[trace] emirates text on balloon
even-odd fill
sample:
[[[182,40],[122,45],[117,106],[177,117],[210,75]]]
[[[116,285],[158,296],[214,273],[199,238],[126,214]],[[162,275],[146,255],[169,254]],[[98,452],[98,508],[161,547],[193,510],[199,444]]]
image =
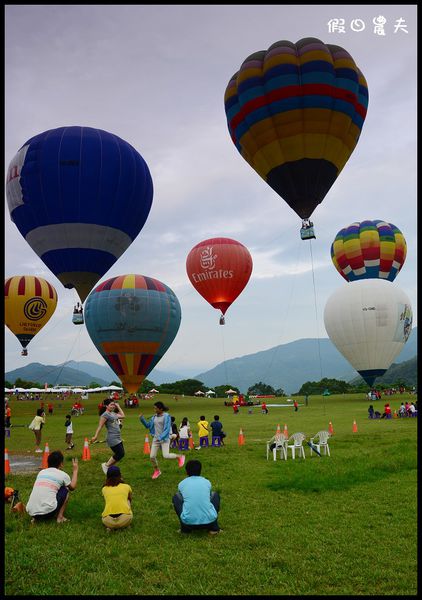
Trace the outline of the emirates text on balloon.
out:
[[[196,283],[211,279],[227,279],[232,278],[234,274],[232,270],[228,271],[219,269],[221,270],[216,271],[212,271],[199,273],[192,273],[192,278]]]

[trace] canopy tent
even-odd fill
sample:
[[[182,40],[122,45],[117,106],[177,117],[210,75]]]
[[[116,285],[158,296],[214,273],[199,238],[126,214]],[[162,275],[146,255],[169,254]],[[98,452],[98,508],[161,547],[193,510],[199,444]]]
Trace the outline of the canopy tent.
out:
[[[215,395],[216,394],[215,391],[211,390],[209,390],[204,394],[208,397],[212,395]]]
[[[159,393],[159,391],[154,388],[152,389],[147,393]]]
[[[28,393],[61,393],[66,392],[71,393],[82,394],[94,392],[115,391],[123,391],[123,387],[119,387],[114,385],[106,386],[86,389],[79,387],[57,387],[37,388],[33,387],[28,389],[19,387],[11,388],[5,388],[5,392],[9,392]],[[158,390],[151,390],[156,392]]]
[[[85,392],[95,392],[114,391],[122,391],[123,389],[122,387],[114,386],[115,385],[111,385],[109,386],[104,386],[100,387],[92,388],[85,390]]]
[[[206,395],[200,390],[199,390],[193,394],[196,396],[202,396]]]
[[[228,395],[233,395],[238,393],[237,391],[230,389],[225,392]]]

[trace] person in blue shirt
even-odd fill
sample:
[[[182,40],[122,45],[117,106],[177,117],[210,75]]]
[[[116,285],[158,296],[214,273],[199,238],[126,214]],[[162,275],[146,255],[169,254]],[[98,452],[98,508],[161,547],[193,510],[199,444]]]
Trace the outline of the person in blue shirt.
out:
[[[215,415],[214,417],[214,421],[210,424],[212,431],[212,436],[215,437],[219,437],[220,439],[220,444],[224,446],[224,441],[223,441],[226,436],[226,435],[223,431],[223,426],[219,419],[219,415]]]
[[[169,453],[171,426],[171,418],[167,411],[169,410],[160,400],[154,403],[155,414],[147,421],[141,412],[139,417],[140,421],[149,431],[153,437],[151,445],[150,458],[154,471],[152,475],[152,479],[156,479],[162,474],[158,466],[157,455],[158,449],[161,447],[163,458],[168,459],[178,459],[178,464],[179,468],[183,467],[185,460],[185,455]]]
[[[220,507],[220,497],[218,492],[212,492],[211,482],[200,475],[202,467],[200,460],[189,460],[186,464],[185,468],[188,476],[179,483],[178,488],[178,492],[172,498],[173,505],[179,518],[181,527],[180,532],[185,533],[189,533],[196,529],[204,529],[208,530],[209,534],[218,534],[221,530],[219,526],[217,518]]]

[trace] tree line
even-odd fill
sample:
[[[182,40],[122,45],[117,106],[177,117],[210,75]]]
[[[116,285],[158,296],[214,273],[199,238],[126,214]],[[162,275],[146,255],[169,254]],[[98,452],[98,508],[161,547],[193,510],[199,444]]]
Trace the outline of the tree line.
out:
[[[363,381],[346,382],[342,380],[324,378],[319,381],[309,381],[303,384],[298,392],[289,395],[293,396],[320,395],[327,391],[331,394],[364,393],[368,392],[368,385]],[[164,394],[193,396],[198,391],[205,393],[209,390],[200,380],[186,379],[171,383],[155,384],[152,380],[145,379],[137,391],[141,394],[146,394],[153,388]],[[275,388],[263,382],[258,382],[248,388],[245,396],[260,395],[272,395],[276,397],[283,397],[287,396],[282,388]],[[13,384],[5,380],[5,387],[12,389],[17,387],[27,389],[34,387],[41,388],[45,387],[38,382],[26,381],[18,377]],[[231,389],[240,394],[240,390],[237,386],[227,384],[215,386],[211,389],[215,392],[215,397],[226,397],[226,390]],[[374,389],[381,391],[391,387],[405,387],[407,383],[401,378],[394,382],[374,385]],[[94,389],[102,386],[94,381],[86,387]],[[120,381],[112,381],[109,385],[121,386]],[[67,385],[66,382],[58,385]]]

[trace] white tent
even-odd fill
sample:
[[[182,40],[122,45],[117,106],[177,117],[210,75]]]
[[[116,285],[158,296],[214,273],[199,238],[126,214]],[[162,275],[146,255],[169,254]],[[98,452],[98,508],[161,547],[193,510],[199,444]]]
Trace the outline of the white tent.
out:
[[[203,396],[205,395],[204,392],[203,392],[199,390],[193,394],[196,396]]]
[[[209,390],[204,394],[208,397],[212,396],[210,395],[214,395],[216,394],[215,391],[211,390]]]
[[[123,389],[122,387],[114,386],[115,385],[111,385],[109,386],[105,386],[92,388],[84,390],[82,391],[89,392],[96,392],[115,391],[122,391]]]
[[[228,395],[233,395],[238,393],[237,391],[230,389],[225,392]]]
[[[154,388],[152,389],[147,393],[159,393],[159,391]]]

